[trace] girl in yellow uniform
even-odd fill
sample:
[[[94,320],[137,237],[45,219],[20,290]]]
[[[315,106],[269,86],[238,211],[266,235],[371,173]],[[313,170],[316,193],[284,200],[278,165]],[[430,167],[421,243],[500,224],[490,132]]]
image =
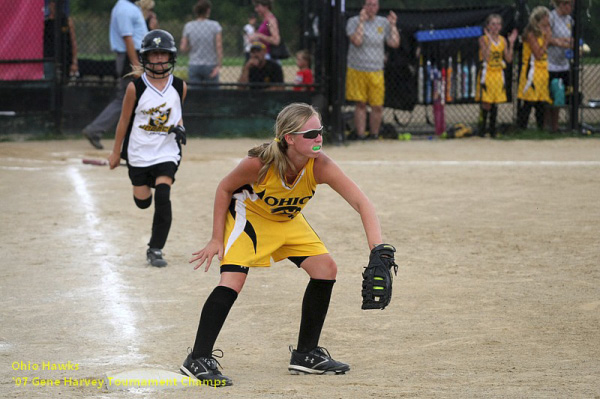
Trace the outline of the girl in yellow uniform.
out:
[[[518,88],[519,107],[517,119],[519,128],[526,129],[531,108],[535,108],[536,123],[539,129],[543,129],[545,105],[551,103],[549,92],[549,77],[547,57],[547,49],[551,34],[549,19],[549,10],[545,7],[539,6],[534,8],[530,16],[528,24],[523,33],[523,48],[522,65]]]
[[[513,57],[513,48],[517,35],[517,30],[514,29],[508,39],[508,45],[506,40],[500,33],[502,26],[502,19],[500,15],[496,14],[490,14],[486,20],[484,31],[485,33],[479,40],[479,59],[481,66],[477,81],[476,100],[481,102],[479,133],[481,137],[485,136],[486,130],[486,123],[488,112],[490,116],[490,121],[489,125],[491,138],[496,136],[497,104],[502,103],[507,101],[504,75],[505,63],[512,63]]]
[[[337,192],[360,214],[369,247],[373,248],[382,242],[380,225],[373,205],[363,192],[322,150],[323,139],[320,115],[309,104],[293,103],[284,108],[277,117],[274,140],[250,150],[247,157],[220,182],[216,190],[212,238],[203,249],[195,253],[190,262],[197,262],[195,270],[206,263],[205,272],[209,269],[213,256],[217,256],[221,264],[221,277],[218,285],[207,299],[202,310],[194,347],[180,368],[183,373],[215,385],[231,385],[231,380],[220,373],[213,355],[213,346],[231,308],[246,280],[249,267],[270,267],[270,258],[277,262],[286,258],[305,270],[310,278],[304,295],[297,349],[293,350],[288,368],[291,373],[323,374],[328,373],[343,374],[351,368],[347,364],[333,360],[327,351],[318,345],[337,272],[337,265],[318,236],[306,221],[301,211],[314,194],[318,184],[326,183]]]

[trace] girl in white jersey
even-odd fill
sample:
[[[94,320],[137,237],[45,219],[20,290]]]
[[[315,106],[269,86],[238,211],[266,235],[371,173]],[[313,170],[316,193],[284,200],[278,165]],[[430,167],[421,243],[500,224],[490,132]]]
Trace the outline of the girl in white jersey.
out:
[[[168,236],[172,219],[170,192],[181,158],[181,145],[187,143],[182,118],[182,106],[187,90],[186,83],[172,75],[177,53],[174,40],[171,34],[163,30],[153,30],[144,37],[140,53],[141,68],[131,73],[138,78],[128,85],[122,107],[122,111],[116,132],[113,150],[108,159],[111,170],[119,166],[120,158],[126,159],[132,185],[135,204],[142,209],[148,208],[152,202],[152,188],[154,188],[155,208],[151,236],[146,254],[147,260],[152,266],[163,267],[168,264],[163,258],[162,251]]]
[[[326,349],[318,346],[337,272],[337,265],[318,236],[306,221],[301,210],[312,197],[318,184],[325,183],[335,190],[360,214],[370,250],[382,242],[380,225],[373,205],[360,189],[322,149],[323,141],[320,115],[309,104],[293,103],[284,108],[277,117],[274,140],[250,150],[247,157],[218,184],[215,200],[212,238],[203,249],[195,253],[190,262],[197,262],[195,270],[205,264],[206,272],[215,254],[221,262],[221,281],[207,299],[202,310],[194,347],[180,368],[183,373],[215,386],[231,385],[231,380],[220,373],[213,355],[213,346],[229,312],[246,280],[249,268],[270,266],[270,258],[277,262],[286,258],[307,272],[310,279],[304,295],[297,349],[293,350],[288,368],[291,373],[322,374],[326,373],[343,374],[351,368],[347,364],[333,360]]]

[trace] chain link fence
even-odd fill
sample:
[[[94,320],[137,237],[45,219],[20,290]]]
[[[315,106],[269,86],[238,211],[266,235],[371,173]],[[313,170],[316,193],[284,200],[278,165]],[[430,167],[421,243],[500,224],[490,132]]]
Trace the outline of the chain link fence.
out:
[[[182,20],[162,20],[158,14],[159,28],[170,32],[174,37],[179,50],[174,74],[191,84],[199,87],[214,88],[216,82],[219,89],[237,89],[239,80],[246,57],[244,49],[244,28],[248,21],[235,24],[220,21],[211,17],[207,20],[200,22],[190,15]],[[114,56],[109,48],[108,39],[108,25],[109,15],[81,15],[74,19],[78,38],[80,71],[79,82],[86,83],[101,81],[106,82],[116,77],[114,66]],[[207,53],[216,53],[217,35],[222,49],[222,64],[217,81],[213,82],[205,81],[201,82],[190,80],[190,56]],[[297,68],[293,52],[289,58],[279,61],[283,70],[285,83],[293,85]],[[292,36],[297,39],[300,35],[301,24],[295,20],[295,31],[288,33],[291,37],[286,41],[294,43],[294,50],[299,50],[300,43],[291,40]],[[187,39],[192,51],[181,51],[180,46],[185,27],[188,23]],[[197,58],[192,63],[196,66],[213,66],[213,61],[207,59],[208,64],[202,64],[203,59]],[[253,15],[252,6],[239,10],[246,16]],[[258,28],[261,20],[254,19],[254,29]],[[282,32],[282,39],[287,39],[288,30]],[[213,7],[218,8],[216,1]]]
[[[509,134],[516,129],[543,129],[554,131],[571,129],[573,115],[577,115],[584,133],[597,132],[600,83],[598,83],[598,61],[589,44],[590,39],[597,40],[593,34],[592,13],[597,12],[590,2],[582,12],[580,22],[583,34],[577,69],[574,65],[573,27],[572,0],[548,2],[508,2],[504,5],[416,10],[391,9],[398,15],[398,27],[401,32],[401,44],[399,50],[385,46],[385,99],[381,128],[374,134],[369,131],[373,109],[369,106],[366,125],[367,137],[380,136],[403,139],[414,135],[456,137],[476,135],[493,137],[499,134]],[[523,34],[531,12],[541,5],[545,5],[550,13],[551,28],[555,39],[541,57],[545,71],[533,73],[532,52],[524,42]],[[350,139],[360,138],[356,113],[355,91],[362,85],[352,76],[346,83],[344,114],[346,137]],[[352,63],[352,34],[356,26],[351,19],[358,16],[361,8],[348,9],[346,31],[350,51],[348,57]],[[539,89],[548,97],[541,101],[524,101],[518,91],[532,86]],[[573,110],[573,69],[578,71],[579,92],[577,110]],[[380,19],[378,45],[386,41],[386,21]],[[379,57],[376,47],[363,51],[363,58],[370,60]],[[379,9],[378,16],[387,16],[390,9]],[[352,3],[360,6],[371,2],[367,1]]]
[[[377,14],[385,21],[391,10],[396,14],[400,40],[399,48],[384,47],[384,55],[364,53],[366,63],[383,56],[382,74],[384,95],[379,137],[405,138],[406,134],[430,136],[445,134],[450,137],[505,134],[518,127],[533,129],[537,128],[535,112],[520,120],[518,115],[524,115],[522,102],[519,98],[519,79],[529,73],[523,59],[523,33],[530,11],[540,4],[553,11],[558,6],[549,2],[517,1],[494,2],[493,6],[461,7],[440,7],[444,2],[406,3],[404,8],[397,8],[395,1],[382,1]],[[0,87],[25,86],[44,81],[51,87],[114,86],[117,80],[114,55],[110,48],[108,37],[110,14],[69,8],[68,1],[56,0],[62,8],[54,11],[41,0],[27,2],[5,2],[2,7],[4,23],[0,24],[4,39],[0,47]],[[328,23],[330,1],[275,1],[274,14],[279,18],[281,35],[290,51],[290,57],[279,61],[283,74],[283,89],[292,90],[297,78],[296,52],[306,49],[311,57],[315,85],[306,89],[323,90],[329,106],[340,106],[343,117],[343,137],[351,139],[357,137],[356,98],[352,98],[353,81],[345,81],[352,48],[347,34],[340,43],[325,44],[330,39],[319,34],[318,27]],[[564,54],[568,70],[549,70],[546,80],[535,86],[546,86],[552,105],[544,108],[544,128],[554,130],[566,130],[575,125],[587,132],[596,132],[600,117],[600,60],[597,55],[600,42],[593,20],[598,13],[596,3],[582,4],[579,19],[582,40],[579,52],[556,44],[548,48],[548,61]],[[220,3],[214,2],[211,17],[221,27],[222,63],[218,81],[219,90],[240,90],[238,82],[247,56],[244,45],[244,30],[253,11],[252,2],[240,0],[239,15],[235,20],[220,18]],[[185,18],[158,18],[159,27],[172,33],[179,48],[185,24],[195,19],[192,2]],[[564,17],[552,19],[554,37],[572,41],[577,21],[564,21]],[[180,51],[174,74],[189,82],[190,53]],[[492,14],[500,16],[500,42],[485,32],[486,20]],[[364,1],[349,1],[344,13],[344,33],[351,18],[358,16]],[[330,47],[346,62],[337,70],[331,65],[325,50]],[[378,116],[367,106],[364,131],[377,135],[370,131]],[[343,76],[341,93],[326,92],[338,75]],[[506,55],[514,28],[519,30],[510,59]],[[209,87],[210,82],[192,85],[201,90]],[[261,22],[259,17],[254,23],[255,30]],[[209,44],[216,39],[207,34]],[[482,111],[482,101],[490,106]],[[576,97],[577,109],[571,108]],[[382,26],[384,37],[387,28]]]

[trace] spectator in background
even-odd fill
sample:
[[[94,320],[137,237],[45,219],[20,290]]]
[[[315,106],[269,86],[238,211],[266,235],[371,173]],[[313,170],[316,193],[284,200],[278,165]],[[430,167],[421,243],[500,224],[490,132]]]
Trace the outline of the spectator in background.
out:
[[[255,13],[251,13],[248,18],[248,22],[243,28],[243,38],[244,48],[245,62],[247,62],[250,56],[250,48],[252,43],[251,39],[250,39],[255,32],[255,27],[257,18]]]
[[[551,85],[554,79],[562,79],[563,86],[567,95],[572,94],[572,90],[570,68],[570,62],[566,55],[567,50],[573,48],[572,29],[574,21],[571,15],[574,0],[551,0],[554,8],[550,13],[550,17],[549,21],[552,32],[552,36],[549,41],[548,52],[548,59],[549,81]],[[560,108],[550,107],[548,112],[550,121],[550,126],[552,131],[558,131],[559,112]]]
[[[184,27],[179,49],[184,52],[189,52],[188,81],[191,84],[206,83],[218,83],[220,70],[222,66],[223,53],[222,44],[222,26],[217,22],[209,19],[211,10],[212,4],[209,0],[199,0],[193,9],[194,13],[197,17],[196,20],[186,23]],[[207,87],[213,89],[219,87],[216,85],[210,85]]]
[[[76,34],[74,23],[72,19],[69,15],[65,7],[59,21],[60,29],[60,48],[61,52],[57,60],[60,64],[63,77],[77,76],[79,72],[78,67]],[[49,0],[47,4],[47,15],[44,22],[44,58],[54,58],[55,52],[55,24],[57,19],[56,0]],[[44,62],[44,75],[46,79],[53,79],[55,67],[53,62]]]
[[[545,6],[537,6],[531,12],[528,24],[525,28],[523,34],[522,67],[519,78],[518,93],[519,105],[517,119],[518,125],[522,130],[527,127],[529,116],[532,108],[535,108],[535,117],[538,128],[543,130],[544,120],[544,115],[546,107],[551,101],[549,94],[549,80],[547,51],[549,40],[552,36],[549,19],[550,12]]]
[[[256,32],[250,38],[251,42],[259,41],[266,45],[266,55],[267,59],[270,59],[270,49],[271,45],[278,45],[280,42],[280,33],[277,19],[272,12],[272,0],[253,0],[255,12],[261,17],[261,24]]]
[[[491,14],[486,19],[485,25],[483,30],[484,34],[479,39],[479,60],[481,67],[478,74],[475,101],[481,101],[479,127],[478,133],[480,137],[484,137],[486,132],[486,122],[489,114],[489,133],[492,138],[496,137],[496,123],[497,119],[498,103],[503,103],[507,101],[504,71],[507,63],[513,63],[513,53],[514,43],[519,32],[514,28],[507,40],[500,33],[502,26],[502,17],[498,14]]]
[[[314,83],[312,71],[311,69],[312,59],[310,52],[307,50],[301,50],[296,53],[296,64],[298,68],[295,78],[294,83],[299,86],[296,86],[292,89],[295,91],[312,91],[315,89],[311,87],[303,87],[299,85],[311,85]]]
[[[396,25],[397,19],[395,12],[390,11],[387,18],[378,16],[379,4],[378,0],[365,0],[364,5],[359,15],[349,19],[346,25],[346,33],[350,41],[348,55],[346,85],[346,99],[355,103],[354,121],[357,135],[360,140],[366,138],[367,103],[371,106],[370,123],[370,138],[378,139],[382,117],[385,92],[384,75],[384,63],[385,59],[384,44],[392,48],[398,48],[400,44],[400,36]]]
[[[158,20],[157,15],[154,11],[155,4],[154,0],[138,0],[136,4],[141,8],[146,24],[148,31],[154,30],[159,28],[159,24]]]
[[[266,58],[266,45],[261,42],[253,42],[250,51],[250,58],[243,67],[241,75],[239,79],[239,83],[256,83],[256,85],[250,85],[250,89],[283,90],[283,86],[273,86],[268,83],[283,83],[283,72],[281,66],[276,62]]]
[[[141,47],[142,40],[148,31],[141,9],[134,4],[134,0],[118,0],[112,8],[109,29],[109,35],[111,47],[116,54],[116,70],[119,77],[115,97],[95,119],[83,129],[83,134],[96,149],[104,149],[100,141],[103,133],[114,126],[119,119],[124,96],[128,84],[133,80],[133,76],[126,76],[135,68],[140,67],[140,63],[138,53]]]

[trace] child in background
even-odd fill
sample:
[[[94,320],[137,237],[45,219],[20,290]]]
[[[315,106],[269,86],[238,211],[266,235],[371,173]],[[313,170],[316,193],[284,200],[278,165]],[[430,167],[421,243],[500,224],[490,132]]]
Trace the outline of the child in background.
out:
[[[250,56],[250,52],[252,41],[250,38],[255,32],[255,26],[257,21],[257,17],[255,13],[250,13],[248,18],[248,22],[243,28],[243,38],[244,48],[245,62],[247,62]]]
[[[490,14],[486,20],[484,30],[484,35],[479,38],[479,59],[481,66],[477,80],[477,87],[475,100],[481,102],[479,129],[479,136],[484,138],[486,131],[486,125],[488,112],[490,117],[489,126],[489,132],[491,137],[496,137],[496,126],[498,103],[503,103],[507,101],[506,90],[506,84],[504,76],[505,63],[512,63],[513,57],[513,47],[518,33],[516,29],[512,31],[507,41],[500,33],[502,26],[502,19],[500,15],[496,14]]]
[[[166,242],[172,222],[172,212],[170,194],[181,159],[181,144],[186,144],[186,137],[182,119],[182,106],[187,90],[186,83],[172,75],[176,59],[177,51],[173,36],[167,31],[156,29],[146,34],[142,41],[140,53],[141,67],[135,67],[131,75],[137,78],[128,84],[122,106],[121,114],[117,127],[113,150],[108,158],[110,169],[114,169],[120,165],[120,158],[127,160],[128,174],[133,187],[133,195],[136,206],[141,209],[147,209],[152,203],[153,187],[155,207],[151,235],[146,255],[148,263],[156,267],[163,267],[168,264],[163,258],[162,250]]]
[[[535,108],[536,123],[539,129],[543,129],[546,105],[551,103],[549,92],[549,77],[547,51],[549,41],[552,35],[549,19],[550,13],[546,7],[538,6],[532,10],[528,24],[525,28],[523,34],[522,66],[519,79],[518,92],[519,105],[517,119],[518,126],[524,130],[527,126],[531,108]]]
[[[311,69],[312,57],[308,50],[301,50],[296,53],[296,63],[298,70],[295,77],[294,84],[299,85],[306,85],[313,84],[314,81]],[[293,91],[313,91],[315,88],[310,87],[295,86]]]

